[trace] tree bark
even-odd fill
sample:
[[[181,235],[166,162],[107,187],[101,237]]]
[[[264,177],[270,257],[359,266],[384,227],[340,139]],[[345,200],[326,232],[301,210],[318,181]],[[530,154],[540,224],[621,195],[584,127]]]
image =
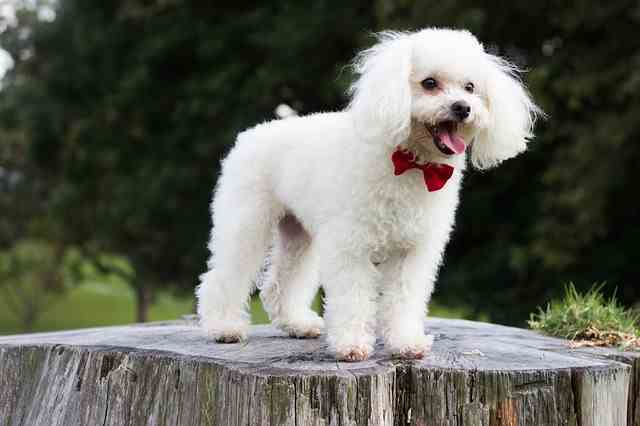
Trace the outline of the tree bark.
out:
[[[253,326],[247,343],[222,345],[213,343],[200,329],[187,322],[160,323],[29,335],[0,337],[0,425],[182,425],[325,425],[534,426],[561,425],[584,426],[639,425],[638,377],[640,354],[612,349],[571,349],[564,340],[542,336],[530,331],[470,321],[430,319],[426,327],[436,336],[433,351],[425,360],[412,362],[393,360],[379,346],[372,359],[359,363],[336,362],[322,340],[292,340],[269,326]]]
[[[138,282],[135,287],[136,293],[136,322],[140,323],[147,322],[149,316],[148,314],[152,299],[152,288],[147,284]]]

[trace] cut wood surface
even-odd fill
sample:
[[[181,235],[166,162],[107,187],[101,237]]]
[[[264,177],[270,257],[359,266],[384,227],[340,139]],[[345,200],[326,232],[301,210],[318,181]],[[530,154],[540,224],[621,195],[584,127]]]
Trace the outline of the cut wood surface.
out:
[[[568,425],[583,426],[640,425],[638,398],[640,354],[613,349],[569,348],[566,341],[542,336],[530,331],[484,323],[431,318],[425,326],[435,337],[433,351],[423,361],[393,361],[380,345],[372,359],[358,363],[336,362],[322,340],[294,340],[269,326],[252,326],[248,343],[216,345],[192,323],[185,321],[0,337],[0,425],[67,425],[394,425],[536,425]]]

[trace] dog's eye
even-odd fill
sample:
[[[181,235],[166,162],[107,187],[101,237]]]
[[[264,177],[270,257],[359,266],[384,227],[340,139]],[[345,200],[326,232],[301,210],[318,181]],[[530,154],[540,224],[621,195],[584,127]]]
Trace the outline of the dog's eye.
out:
[[[437,81],[433,78],[429,77],[422,81],[421,84],[426,90],[432,90],[436,88],[437,88]]]
[[[466,84],[464,88],[467,92],[472,93],[474,92],[474,88],[475,88],[473,83],[471,82],[466,83]]]

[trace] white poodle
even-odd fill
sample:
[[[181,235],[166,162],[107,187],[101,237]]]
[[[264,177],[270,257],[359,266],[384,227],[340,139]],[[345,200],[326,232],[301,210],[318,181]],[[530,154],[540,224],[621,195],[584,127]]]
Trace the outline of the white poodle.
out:
[[[362,361],[372,353],[377,330],[392,355],[420,359],[430,348],[433,339],[423,331],[426,308],[454,221],[465,163],[465,151],[469,148],[471,164],[480,169],[491,167],[524,151],[539,111],[516,75],[515,67],[488,53],[470,32],[445,29],[426,29],[415,33],[381,32],[376,45],[358,55],[353,66],[359,77],[351,87],[351,101],[346,110],[271,121],[242,132],[224,162],[212,205],[214,226],[209,247],[212,255],[197,291],[202,328],[219,342],[236,342],[247,337],[249,321],[246,304],[254,281],[270,249],[271,264],[260,295],[273,323],[293,337],[318,337],[325,324],[329,346],[342,361]],[[325,288],[325,321],[309,308],[320,283]]]

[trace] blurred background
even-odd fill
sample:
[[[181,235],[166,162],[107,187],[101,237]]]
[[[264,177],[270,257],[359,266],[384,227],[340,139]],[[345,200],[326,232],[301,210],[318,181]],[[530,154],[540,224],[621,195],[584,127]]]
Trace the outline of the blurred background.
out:
[[[491,49],[528,70],[524,79],[549,118],[539,124],[530,151],[493,171],[469,173],[465,182],[456,227],[437,286],[432,314],[522,325],[534,309],[562,291],[562,284],[571,280],[581,289],[606,280],[605,289],[630,307],[640,301],[639,273],[640,207],[635,169],[640,167],[640,4],[636,1],[509,2],[376,0],[372,1],[337,0],[248,2],[165,0],[0,0],[0,334],[175,318],[194,311],[193,290],[205,266],[210,223],[208,206],[219,170],[219,161],[232,145],[237,131],[275,117],[278,105],[285,104],[301,114],[342,108],[351,74],[345,66],[357,51],[373,42],[371,31],[442,26],[470,29]],[[255,298],[252,307],[255,321],[266,320]]]

